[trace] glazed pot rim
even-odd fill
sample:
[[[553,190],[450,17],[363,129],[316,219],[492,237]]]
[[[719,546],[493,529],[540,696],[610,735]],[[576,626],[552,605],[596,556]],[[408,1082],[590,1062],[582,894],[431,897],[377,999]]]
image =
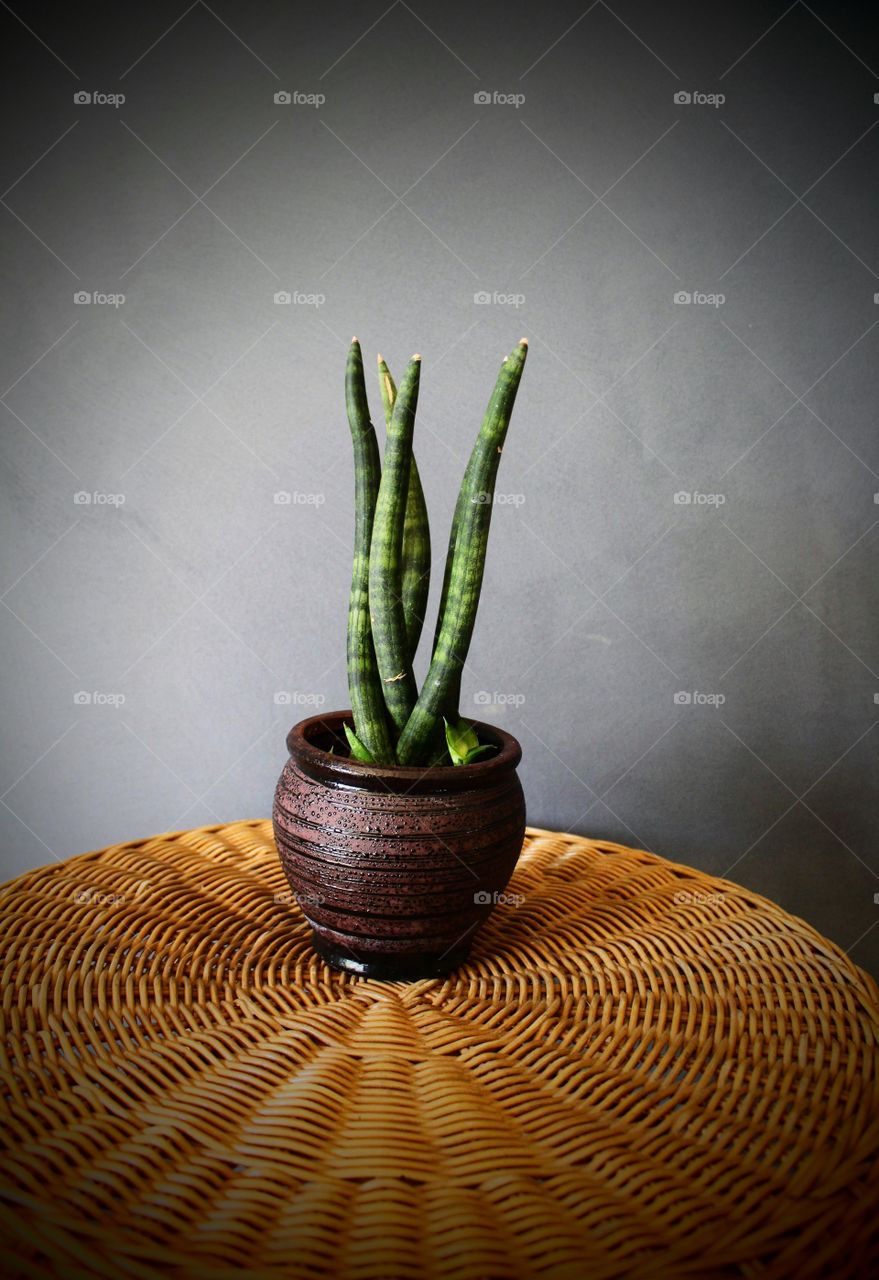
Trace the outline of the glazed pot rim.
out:
[[[482,788],[495,785],[503,775],[513,771],[522,758],[521,746],[513,736],[495,725],[476,720],[472,721],[482,742],[491,743],[499,748],[495,755],[468,765],[430,767],[368,764],[346,757],[333,755],[313,742],[312,737],[320,733],[343,735],[343,722],[354,720],[350,710],[337,710],[309,717],[295,724],[287,734],[286,743],[289,754],[303,771],[313,777],[335,785],[367,790],[418,793]]]

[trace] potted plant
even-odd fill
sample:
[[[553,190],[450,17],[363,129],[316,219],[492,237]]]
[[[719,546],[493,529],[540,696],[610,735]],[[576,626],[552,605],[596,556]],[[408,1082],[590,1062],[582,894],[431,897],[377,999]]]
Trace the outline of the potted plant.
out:
[[[506,886],[520,852],[525,823],[524,798],[516,770],[522,750],[514,738],[492,725],[464,720],[458,712],[461,682],[480,595],[497,470],[527,352],[524,338],[503,363],[462,482],[452,523],[429,669],[419,691],[412,666],[423,624],[431,569],[427,510],[412,447],[420,374],[420,355],[412,356],[398,389],[379,355],[379,381],[387,426],[383,465],[368,407],[361,350],[355,337],[346,360],[346,406],[354,449],[355,479],[354,561],[347,630],[347,665],[351,709],[313,717],[293,726],[287,738],[289,758],[276,787],[272,819],[277,847],[290,887],[312,926],[315,949],[333,966],[372,978],[407,979],[444,975],[465,959],[475,933]]]

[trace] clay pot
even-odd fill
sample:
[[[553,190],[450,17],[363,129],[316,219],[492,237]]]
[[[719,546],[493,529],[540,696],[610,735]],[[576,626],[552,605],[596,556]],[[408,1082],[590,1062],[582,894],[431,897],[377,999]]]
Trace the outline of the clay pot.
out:
[[[276,787],[273,816],[276,845],[293,895],[312,926],[314,947],[332,966],[367,977],[405,980],[446,975],[466,958],[478,926],[487,918],[510,878],[521,849],[525,823],[524,795],[515,769],[522,755],[518,741],[494,726],[476,722],[480,741],[496,745],[497,753],[468,766],[427,768],[368,765],[350,759],[342,727],[351,711],[338,711],[304,720],[292,728],[286,740],[290,756]]]

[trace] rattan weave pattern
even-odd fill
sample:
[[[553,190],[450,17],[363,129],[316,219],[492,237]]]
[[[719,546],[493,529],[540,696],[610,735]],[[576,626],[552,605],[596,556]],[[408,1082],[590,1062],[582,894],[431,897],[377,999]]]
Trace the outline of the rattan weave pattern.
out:
[[[274,900],[286,888],[266,821],[164,835],[114,847],[23,875],[2,890],[4,1146],[0,1211],[5,1274],[33,1277],[338,1277],[344,1280],[667,1277],[865,1277],[879,1268],[879,1072],[877,988],[833,945],[762,897],[643,852],[532,828],[508,894],[478,938],[468,965],[448,979],[384,985],[333,973],[314,958],[299,909]]]

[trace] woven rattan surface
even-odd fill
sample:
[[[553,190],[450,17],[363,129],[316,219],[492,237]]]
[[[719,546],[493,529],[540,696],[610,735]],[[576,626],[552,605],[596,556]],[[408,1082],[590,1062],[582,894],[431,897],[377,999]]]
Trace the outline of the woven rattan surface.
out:
[[[641,851],[530,829],[516,875],[462,970],[449,979],[385,985],[333,973],[314,958],[300,910],[274,898],[286,889],[266,821],[166,835],[111,848],[26,874],[4,888],[3,1075],[6,1111],[0,1218],[7,1275],[91,1277],[214,1276],[402,1278],[867,1276],[879,1266],[877,988],[837,947],[763,898]]]

